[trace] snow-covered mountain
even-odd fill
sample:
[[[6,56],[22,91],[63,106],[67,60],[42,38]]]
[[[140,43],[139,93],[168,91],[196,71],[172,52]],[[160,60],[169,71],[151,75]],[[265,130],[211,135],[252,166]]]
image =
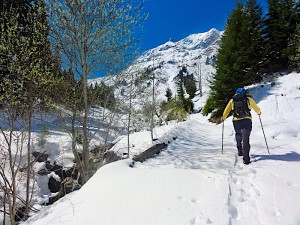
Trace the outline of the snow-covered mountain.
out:
[[[187,71],[184,75],[193,75],[193,76],[198,88],[199,76],[201,72],[202,91],[205,92],[208,90],[208,82],[215,71],[213,64],[215,62],[216,56],[218,50],[222,32],[214,28],[205,33],[193,34],[177,42],[168,41],[164,44],[145,52],[129,67],[127,71],[122,74],[118,77],[118,83],[116,91],[116,96],[121,97],[128,96],[131,89],[130,83],[134,81],[135,97],[135,101],[139,106],[143,103],[150,101],[153,81],[152,78],[154,73],[155,79],[155,97],[158,102],[166,99],[165,94],[168,87],[172,90],[173,95],[175,96],[177,89],[176,83],[177,83],[179,71],[184,67],[185,67]],[[109,78],[101,78],[92,80],[91,82],[100,82],[103,80],[110,85],[112,85],[116,78],[107,77]],[[134,73],[133,77],[130,75]]]

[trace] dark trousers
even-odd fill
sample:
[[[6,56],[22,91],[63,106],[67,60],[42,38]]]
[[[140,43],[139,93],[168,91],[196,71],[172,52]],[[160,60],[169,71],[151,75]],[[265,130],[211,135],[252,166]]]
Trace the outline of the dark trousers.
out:
[[[243,153],[243,160],[246,162],[250,162],[250,158],[249,154],[250,150],[250,142],[249,144],[250,138],[250,134],[252,130],[252,120],[250,119],[242,119],[244,120],[233,121],[233,125],[235,130],[235,135],[237,146],[238,151]]]

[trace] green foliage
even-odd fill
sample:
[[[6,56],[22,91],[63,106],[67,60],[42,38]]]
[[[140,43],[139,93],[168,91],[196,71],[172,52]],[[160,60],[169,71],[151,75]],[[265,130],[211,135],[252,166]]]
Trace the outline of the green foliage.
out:
[[[143,72],[142,72],[141,76],[139,78],[139,83],[142,82],[148,81],[151,77],[152,73],[150,69],[148,68]]]
[[[71,70],[65,71],[65,69],[62,73],[63,80],[60,85],[59,94],[56,99],[56,102],[62,104],[67,108],[73,111],[83,111],[84,107],[84,101],[82,93],[83,91],[83,84],[82,79],[76,79],[73,74]],[[113,109],[115,107],[116,101],[114,94],[114,89],[104,84],[104,81],[99,84],[97,83],[89,85],[87,90],[88,96],[88,107],[94,107],[99,106],[104,107],[109,109]]]
[[[299,3],[295,0],[274,0],[269,2],[269,10],[266,16],[264,23],[264,28],[263,32],[266,40],[266,46],[265,51],[266,57],[265,66],[267,72],[276,72],[288,69],[289,61],[291,53],[295,52],[295,46],[289,44],[292,39],[296,29],[296,25],[299,24],[299,19],[300,15],[299,10]]]
[[[193,103],[191,99],[189,98],[185,98],[185,94],[183,82],[180,79],[178,82],[178,89],[177,93],[178,99],[177,98],[178,103],[182,109],[183,108],[185,111],[185,112],[189,113],[193,111]]]
[[[186,113],[185,109],[181,108],[175,108],[177,109],[170,110],[168,113],[166,120],[169,121],[175,120],[178,121],[184,121],[187,117],[188,114]]]
[[[75,141],[76,139],[76,143],[81,144],[83,144],[83,134],[82,134],[78,132],[76,134]]]
[[[292,38],[291,45],[294,46],[294,50],[290,55],[290,68],[297,71],[300,71],[300,23],[299,23],[295,32],[294,36]]]
[[[202,114],[206,116],[214,110],[217,106],[216,107],[215,102],[212,96],[213,95],[210,95],[207,100],[205,105],[202,110]]]
[[[0,79],[1,80],[0,87],[2,104],[13,106],[26,110],[34,104],[36,109],[39,103],[45,104],[46,102],[50,102],[52,89],[57,83],[57,77],[54,76],[52,60],[53,58],[50,48],[50,44],[48,34],[48,23],[45,11],[45,6],[43,1],[38,1],[33,4],[23,3],[15,4],[8,3],[1,14],[0,21],[0,70],[1,74]]]
[[[167,121],[175,120],[177,121],[181,121],[185,120],[188,114],[179,102],[174,99],[170,100],[172,101],[167,102],[163,102],[161,106],[162,113],[163,112],[167,112],[166,122]]]
[[[190,98],[186,99],[184,96],[183,82],[179,79],[178,86],[177,99],[172,99],[172,97],[171,90],[167,89],[168,96],[168,101],[161,104],[161,110],[162,112],[166,112],[167,114],[166,120],[168,121],[173,120],[181,121],[185,120],[188,115],[193,109],[193,104]]]
[[[231,98],[236,88],[245,86],[261,80],[261,63],[263,59],[263,55],[262,36],[260,31],[262,24],[261,14],[262,14],[261,8],[255,0],[249,0],[246,6],[239,2],[237,3],[236,7],[231,14],[227,22],[225,31],[222,37],[216,63],[216,73],[213,81],[211,85],[211,92],[203,110],[203,114],[206,115],[211,112],[213,117],[220,117],[227,103]]]
[[[107,86],[104,82],[101,82],[100,85],[96,83],[94,86],[90,85],[88,90],[89,96],[89,105],[94,106],[98,105],[109,109],[113,109],[115,107],[116,101],[114,94],[114,90],[113,87],[111,87]]]
[[[183,83],[182,80],[179,80],[177,86],[177,95],[178,101],[183,102],[185,98],[184,95]]]
[[[241,55],[241,57],[245,57],[246,59],[244,67],[244,71],[245,75],[251,84],[253,83],[262,81],[263,65],[262,61],[263,62],[265,58],[264,53],[264,39],[262,33],[263,21],[262,12],[262,8],[257,2],[257,0],[248,0],[248,1],[245,7],[245,30],[243,34],[244,42],[246,45],[244,49],[244,55]]]

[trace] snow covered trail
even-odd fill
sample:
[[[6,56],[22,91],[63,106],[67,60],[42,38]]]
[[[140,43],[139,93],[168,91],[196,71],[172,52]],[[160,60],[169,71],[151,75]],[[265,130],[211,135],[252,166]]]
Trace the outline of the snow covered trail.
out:
[[[171,129],[160,127],[162,140],[166,140],[168,136],[178,138],[169,144],[167,148],[158,155],[141,163],[136,163],[134,168],[129,168],[130,160],[124,160],[107,165],[99,169],[95,175],[79,190],[68,195],[29,219],[23,224],[38,225],[86,225],[204,225],[208,224],[219,225],[300,225],[300,83],[299,74],[294,73],[277,78],[275,88],[266,83],[263,88],[259,85],[252,87],[252,95],[257,101],[262,110],[261,116],[269,148],[271,154],[269,156],[258,115],[253,114],[253,128],[250,139],[251,147],[250,155],[252,163],[248,165],[244,165],[236,150],[232,122],[228,118],[224,124],[224,154],[221,154],[222,134],[222,125],[210,124],[207,119],[199,114],[194,115],[188,120]],[[146,149],[150,146],[148,135],[145,131],[131,135],[131,141],[134,145],[133,149]],[[124,148],[125,139],[114,146]]]
[[[227,173],[228,179],[228,198],[227,205],[229,217],[228,224],[251,224],[255,225],[272,224],[300,224],[300,207],[295,203],[295,199],[300,199],[300,177],[299,173],[286,174],[292,171],[300,171],[299,126],[300,116],[290,115],[294,120],[288,117],[287,114],[294,113],[300,105],[295,99],[299,98],[299,94],[293,99],[282,98],[279,105],[277,97],[270,96],[268,100],[268,105],[276,106],[276,114],[269,113],[270,107],[266,106],[264,101],[261,103],[265,113],[261,117],[263,122],[267,122],[264,126],[271,155],[268,154],[267,148],[258,115],[253,114],[253,130],[251,136],[251,156],[253,163],[247,166],[242,164],[242,157],[237,157],[232,124],[230,120],[225,121],[224,138],[224,155],[221,154],[221,127],[203,122],[201,117],[187,121],[185,125],[173,131],[178,138],[168,146],[168,148],[159,155],[142,163],[137,164],[137,168],[165,168],[196,169],[213,172],[213,179],[217,180]],[[290,82],[294,82],[292,78]]]
[[[142,163],[138,163],[136,167],[166,168],[189,169],[199,169],[207,171],[222,173],[227,173],[227,169],[232,168],[234,161],[235,148],[232,144],[232,137],[229,137],[227,142],[224,142],[224,153],[222,156],[222,129],[221,125],[217,125],[205,123],[202,122],[201,118],[195,117],[192,119],[185,122],[184,126],[180,126],[172,131],[169,135],[178,137],[177,139],[171,142],[166,149],[157,156]],[[232,131],[229,131],[231,136],[233,135]]]
[[[224,203],[223,207],[227,209],[227,215],[223,215],[223,218],[228,217],[226,224],[251,224],[255,225],[272,224],[283,224],[284,221],[288,221],[291,214],[289,207],[279,207],[277,202],[282,196],[277,197],[276,189],[285,190],[292,194],[288,194],[284,197],[287,202],[292,202],[295,196],[300,197],[296,190],[299,184],[300,177],[298,176],[293,179],[287,177],[283,171],[288,161],[295,161],[290,167],[295,167],[295,171],[299,171],[299,152],[285,145],[278,149],[278,141],[271,142],[270,151],[274,153],[269,156],[266,148],[260,123],[257,117],[254,116],[253,121],[252,145],[251,156],[253,163],[245,166],[242,162],[242,157],[237,157],[234,139],[234,133],[231,121],[226,121],[224,131],[224,154],[221,154],[221,134],[222,130],[221,125],[216,126],[211,124],[203,123],[200,117],[187,121],[185,125],[173,130],[173,134],[178,138],[170,144],[164,151],[157,156],[142,163],[136,163],[136,168],[169,168],[195,170],[212,173],[211,178],[216,181],[207,191],[218,189],[226,190],[227,202],[217,202],[218,208]],[[199,210],[200,215],[210,218],[211,224],[221,224],[216,222],[217,218],[207,212]],[[264,188],[266,180],[274,184],[270,190]],[[205,224],[198,216],[194,224]],[[297,209],[300,213],[300,208],[296,207],[293,215],[297,216]],[[281,182],[287,183],[283,186]],[[271,201],[270,205],[265,203]],[[276,187],[280,184],[283,187]],[[295,219],[291,217],[291,222]]]

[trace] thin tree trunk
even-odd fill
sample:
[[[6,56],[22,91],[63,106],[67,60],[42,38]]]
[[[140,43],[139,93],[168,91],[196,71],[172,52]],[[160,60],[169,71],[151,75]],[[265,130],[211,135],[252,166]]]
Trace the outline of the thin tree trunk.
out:
[[[132,73],[131,82],[130,90],[129,99],[129,112],[128,116],[127,133],[128,133],[127,140],[127,148],[128,146],[127,153],[127,158],[129,158],[130,154],[130,132],[131,122],[132,106],[132,95],[133,79],[133,75]]]
[[[83,57],[84,57],[83,72],[83,91],[84,105],[84,109],[83,128],[83,150],[82,154],[83,160],[84,169],[83,182],[86,183],[89,178],[89,158],[88,139],[88,110],[89,112],[88,103],[88,98],[87,87],[88,89],[87,80],[87,74],[88,76],[87,67],[87,58],[86,60],[87,55],[86,48],[87,50],[86,44],[85,42],[84,52]]]
[[[199,61],[198,68],[199,82],[199,94],[201,98],[202,96],[202,78],[201,69],[201,65]]]
[[[72,151],[75,158],[75,161],[78,169],[80,173],[80,174],[84,174],[84,168],[83,170],[82,160],[80,158],[78,153],[76,149],[76,132],[75,128],[76,114],[76,107],[75,107],[72,113],[71,126],[71,130],[72,146]]]
[[[154,67],[154,57],[153,59],[153,75],[152,90],[152,103],[151,118],[151,142],[153,142],[154,138],[154,134],[152,133],[154,133],[153,129],[154,131],[154,118],[155,102],[155,82]]]
[[[26,205],[25,215],[26,219],[28,218],[30,205],[31,198],[30,197],[30,184],[31,166],[31,157],[32,153],[31,144],[31,139],[32,121],[32,102],[31,100],[29,104],[28,117],[28,133],[27,154],[27,172],[26,179],[27,177],[26,188],[26,196],[25,207]]]
[[[3,225],[6,225],[6,200],[7,196],[6,198],[7,195],[4,191],[3,193]]]
[[[9,160],[12,179],[11,189],[11,193],[12,201],[10,201],[10,215],[11,213],[13,217],[9,218],[11,219],[11,224],[15,223],[14,218],[15,213],[16,215],[16,200],[17,196],[16,189],[16,173],[15,171],[13,158],[14,158],[12,151],[12,141],[13,135],[12,137],[13,132],[13,128],[10,132],[9,143],[8,147],[9,155]],[[12,120],[12,127],[14,127],[14,120]],[[7,195],[9,199],[10,197],[10,193],[8,193]]]

